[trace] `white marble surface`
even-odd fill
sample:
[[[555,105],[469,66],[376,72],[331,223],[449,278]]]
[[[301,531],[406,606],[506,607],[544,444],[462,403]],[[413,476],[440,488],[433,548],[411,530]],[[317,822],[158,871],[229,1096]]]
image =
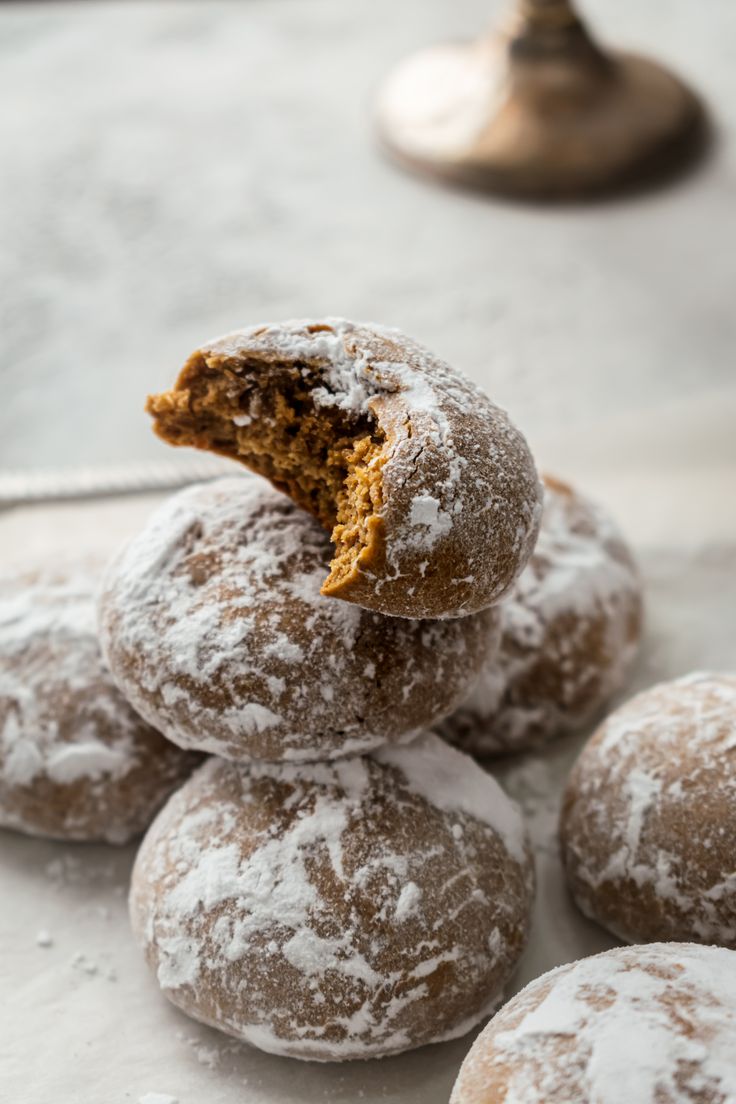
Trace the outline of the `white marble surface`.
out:
[[[369,127],[370,98],[383,72],[408,49],[448,36],[471,33],[501,9],[500,0],[349,0],[163,0],[159,2],[14,3],[0,5],[0,226],[1,466],[124,460],[161,455],[140,410],[145,392],[168,383],[185,357],[202,339],[253,320],[332,313],[396,324],[469,372],[509,409],[554,463],[560,439],[576,465],[601,462],[616,468],[621,456],[601,455],[595,436],[572,448],[571,438],[604,418],[638,409],[656,423],[664,406],[711,394],[736,414],[733,213],[736,190],[736,66],[732,65],[736,14],[731,0],[655,0],[587,1],[585,8],[608,41],[654,49],[692,81],[713,104],[722,138],[716,155],[699,173],[670,189],[631,201],[560,210],[520,206],[438,189],[400,173],[377,157]]]
[[[732,60],[736,12],[730,0],[586,3],[609,39],[654,47],[701,88],[715,106],[722,134],[718,153],[699,173],[671,189],[632,201],[560,210],[519,207],[432,188],[393,170],[376,156],[367,124],[371,93],[385,67],[412,46],[477,28],[495,8],[488,0],[350,0],[165,0],[153,2],[0,5],[0,347],[0,468],[154,459],[163,454],[140,413],[144,393],[167,383],[189,350],[206,336],[261,318],[333,313],[396,324],[472,373],[527,429],[541,463],[603,498],[620,517],[644,563],[649,609],[647,638],[636,686],[702,666],[736,667],[733,626],[736,613],[736,431],[733,205],[736,194],[736,69]],[[444,1103],[469,1039],[383,1062],[330,1068],[269,1058],[190,1023],[161,999],[129,937],[124,898],[132,851],[47,844],[3,833],[0,847],[0,1099],[31,1104],[134,1104],[148,1092],[169,1093],[182,1104]],[[524,800],[538,847],[540,890],[533,937],[516,984],[554,964],[609,944],[604,935],[575,915],[561,884],[552,836],[558,789],[576,744],[509,768],[506,783]],[[136,528],[153,503],[152,497],[0,512],[0,557],[4,562],[53,551],[110,547]],[[35,941],[42,928],[52,935],[49,948]]]

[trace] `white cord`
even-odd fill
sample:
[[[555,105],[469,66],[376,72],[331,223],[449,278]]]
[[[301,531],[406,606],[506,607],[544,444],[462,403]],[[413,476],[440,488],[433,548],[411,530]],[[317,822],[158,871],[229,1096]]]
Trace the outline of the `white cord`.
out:
[[[35,502],[125,494],[174,488],[224,475],[243,473],[243,467],[223,458],[202,456],[177,462],[146,462],[131,464],[45,469],[0,471],[0,507]]]

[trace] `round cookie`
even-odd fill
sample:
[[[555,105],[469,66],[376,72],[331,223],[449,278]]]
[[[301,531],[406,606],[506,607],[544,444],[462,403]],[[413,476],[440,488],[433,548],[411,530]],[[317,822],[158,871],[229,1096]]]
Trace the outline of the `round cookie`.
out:
[[[133,872],[130,905],[133,929],[165,995],[185,1013],[269,1052],[317,1061],[337,1061],[388,1055],[465,1033],[494,1007],[526,941],[533,890],[533,867],[520,813],[490,776],[434,735],[424,735],[415,743],[329,764],[234,764],[212,758],[168,803],[143,840]]]
[[[560,826],[560,841],[568,882],[580,910],[626,941],[685,940],[736,947],[736,716],[736,675],[694,674],[640,693],[610,716],[586,745],[570,776],[564,796]]]
[[[506,594],[534,548],[541,509],[541,489],[526,441],[503,412],[470,381],[396,330],[332,319],[248,327],[205,345],[190,356],[172,391],[148,399],[157,434],[171,444],[196,446],[234,458],[271,480],[331,531],[335,552],[322,593],[389,615],[419,618],[460,617],[494,604]]]
[[[684,943],[663,943],[614,949],[556,968],[531,982],[500,1011],[477,1038],[461,1067],[449,1104],[655,1104],[726,1104],[736,1099],[736,955],[733,951]]]
[[[202,749],[230,759],[310,760],[331,759],[407,738],[442,717],[460,700],[483,663],[486,636],[498,631],[498,612],[492,608],[467,618],[428,622],[389,618],[320,595],[320,585],[329,549],[328,536],[316,521],[287,498],[257,479],[238,476],[190,488],[169,499],[108,569],[100,606],[101,638],[110,667],[127,698],[145,718],[181,746]]]
[[[95,630],[95,579],[86,569],[59,572],[9,575],[0,580],[0,825],[34,835],[66,840],[123,843],[144,830],[170,793],[190,774],[202,757],[182,752],[147,725],[124,700],[102,660]]]
[[[489,660],[465,701],[439,728],[443,736],[472,754],[487,756],[522,751],[586,724],[625,682],[638,648],[642,623],[641,587],[634,561],[616,526],[601,508],[559,480],[544,476],[545,499],[538,543],[512,594],[502,607],[502,632],[500,649],[493,638],[489,641]]]

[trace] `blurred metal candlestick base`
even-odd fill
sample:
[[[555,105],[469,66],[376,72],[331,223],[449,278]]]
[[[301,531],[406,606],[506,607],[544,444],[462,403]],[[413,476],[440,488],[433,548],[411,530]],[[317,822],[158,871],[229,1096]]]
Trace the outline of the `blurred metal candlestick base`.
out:
[[[653,181],[688,164],[705,144],[705,114],[697,96],[673,74],[655,62],[631,54],[603,51],[594,41],[570,4],[563,0],[518,0],[500,29],[469,44],[449,44],[427,49],[403,61],[386,81],[379,95],[377,114],[379,135],[388,152],[405,166],[435,177],[482,189],[529,198],[573,198]]]

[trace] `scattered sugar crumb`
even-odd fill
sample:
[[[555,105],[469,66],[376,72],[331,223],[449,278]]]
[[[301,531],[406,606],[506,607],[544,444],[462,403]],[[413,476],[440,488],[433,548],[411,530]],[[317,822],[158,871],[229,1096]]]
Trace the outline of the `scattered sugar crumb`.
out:
[[[202,1065],[210,1069],[214,1069],[219,1066],[222,1056],[221,1051],[215,1047],[210,1047],[201,1042],[197,1036],[188,1036],[182,1031],[177,1031],[177,1038],[188,1045],[192,1050],[198,1062]]]
[[[197,1059],[200,1064],[210,1069],[214,1069],[219,1065],[220,1059],[220,1053],[216,1048],[208,1047],[201,1045],[194,1048]]]
[[[82,952],[77,952],[72,959],[72,967],[90,976],[95,976],[98,972],[98,966]]]
[[[50,933],[44,929],[38,931],[36,938],[36,943],[39,947],[48,948],[52,946],[54,941]]]

